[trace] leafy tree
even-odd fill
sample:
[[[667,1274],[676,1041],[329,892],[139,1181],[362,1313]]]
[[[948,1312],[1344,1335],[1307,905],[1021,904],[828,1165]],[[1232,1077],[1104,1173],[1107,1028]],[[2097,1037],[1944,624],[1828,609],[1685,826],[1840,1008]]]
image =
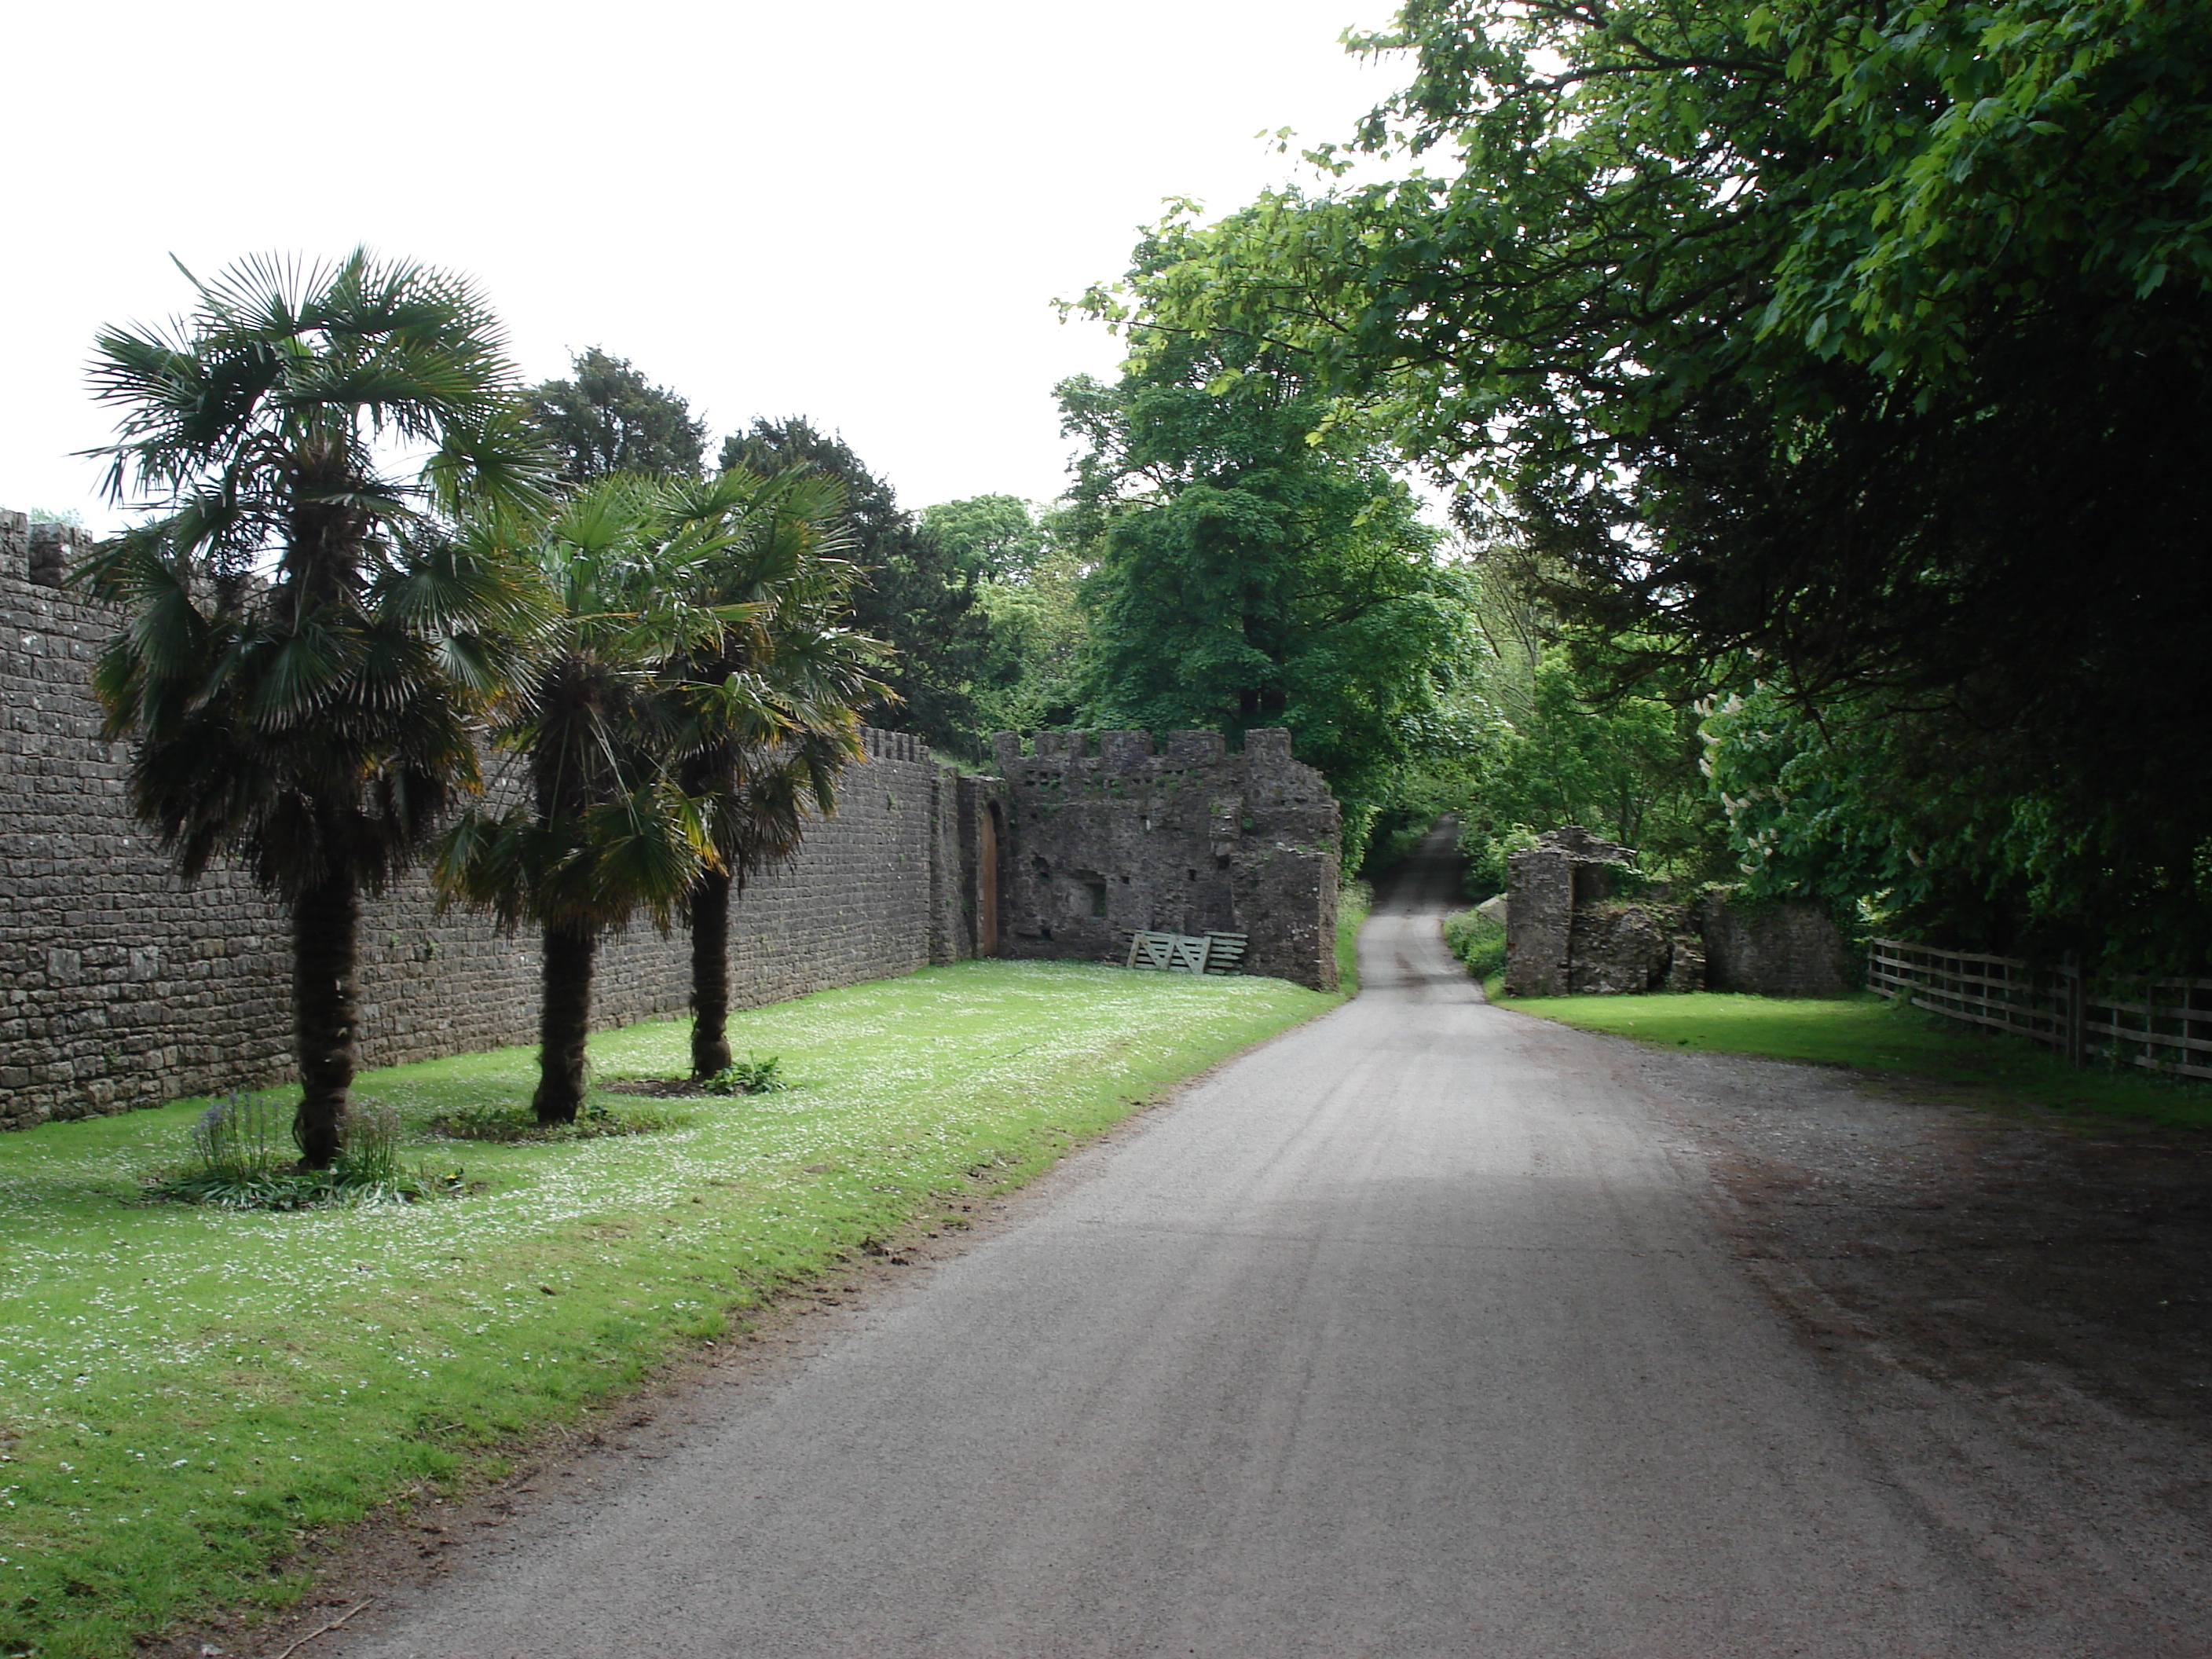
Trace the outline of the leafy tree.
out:
[[[1316,385],[1381,410],[1406,447],[1466,487],[1465,510],[1518,538],[1562,614],[1713,668],[1746,659],[1807,711],[1836,701],[1856,719],[1905,721],[1928,739],[1885,750],[1886,763],[1946,769],[1899,781],[1942,793],[1956,776],[2036,809],[2127,880],[2074,884],[2070,927],[2130,937],[2148,960],[2202,957],[2193,872],[2212,853],[2212,737],[2192,715],[2212,690],[2192,621],[2212,600],[2212,475],[2200,462],[2212,434],[2212,12],[2111,0],[1841,4],[1840,0],[1524,6],[1503,0],[1413,0],[1391,33],[1358,44],[1414,52],[1413,84],[1367,124],[1362,146],[1435,168],[1388,184],[1273,196],[1216,227],[1171,222],[1129,297],[1092,301],[1139,325],[1139,347],[1218,331],[1297,350]]]
[[[1073,494],[1075,526],[1096,558],[1086,599],[1092,614],[1088,714],[1102,723],[1151,728],[1288,726],[1300,756],[1321,769],[1347,805],[1347,848],[1355,859],[1391,771],[1433,740],[1438,693],[1462,640],[1465,620],[1460,585],[1434,558],[1437,536],[1419,521],[1411,495],[1349,427],[1324,428],[1324,408],[1282,362],[1264,353],[1162,349],[1150,353],[1113,387],[1080,377],[1060,388],[1065,429],[1086,441]]]
[[[977,574],[977,602],[990,624],[988,652],[973,684],[977,732],[1067,726],[1075,720],[1082,702],[1088,623],[1080,596],[1087,568],[1067,531],[1071,518],[1064,508],[1042,510],[1016,496],[997,495],[933,505],[919,514],[920,526],[957,568]]]
[[[1462,845],[1473,855],[1474,876],[1492,892],[1504,890],[1505,853],[1528,835],[1577,823],[1638,850],[1639,867],[1648,874],[1697,879],[1715,874],[1723,838],[1716,806],[1701,771],[1698,714],[1679,690],[1673,696],[1622,693],[1604,663],[1577,662],[1569,647],[1554,644],[1533,665],[1527,711],[1516,721],[1501,721],[1476,755],[1462,819]]]
[[[869,674],[882,646],[842,626],[857,569],[843,557],[842,491],[833,479],[797,470],[767,478],[735,468],[710,482],[672,489],[667,508],[680,532],[668,562],[688,574],[690,599],[721,617],[721,625],[670,664],[665,693],[674,712],[675,781],[683,796],[701,802],[713,857],[697,874],[685,906],[692,935],[693,1073],[711,1078],[730,1066],[728,930],[732,900],[750,878],[786,860],[798,850],[810,817],[834,813],[838,772],[862,755],[857,707],[878,700],[884,688]]]
[[[579,490],[535,533],[531,551],[554,596],[556,619],[527,684],[505,701],[492,727],[493,742],[520,757],[520,799],[485,804],[459,816],[440,842],[434,869],[447,897],[492,911],[503,925],[536,924],[543,939],[539,1078],[532,1108],[542,1123],[573,1122],[586,1095],[586,1057],[597,951],[604,937],[626,927],[641,910],[665,932],[701,874],[716,861],[705,802],[684,792],[673,774],[680,731],[663,690],[667,666],[689,652],[713,650],[724,628],[744,623],[744,609],[692,604],[687,546],[662,485],[621,475]],[[488,538],[513,532],[506,525],[481,526]]]
[[[573,486],[619,473],[664,474],[690,477],[702,472],[707,431],[704,421],[692,417],[687,401],[671,389],[653,385],[627,360],[611,356],[594,345],[573,358],[572,378],[543,382],[525,394],[528,415],[546,446],[560,457],[560,480]]]
[[[2212,883],[2202,868],[2175,874],[2154,863],[2113,856],[2130,834],[2124,799],[2087,816],[2072,802],[1991,771],[1975,735],[1922,715],[1884,712],[1878,719],[1851,700],[1832,702],[1814,715],[1771,685],[1723,699],[1704,724],[1708,769],[1747,893],[1821,900],[1843,916],[1887,930],[2048,959],[2070,953],[2093,972],[2127,980],[2176,957],[2168,941],[2212,934]]]
[[[1084,587],[1089,571],[1074,547],[1057,538],[1026,571],[1013,578],[981,584],[978,594],[990,620],[994,662],[975,694],[981,732],[1071,727],[1078,720],[1088,680],[1091,620],[1084,604]]]
[[[531,625],[532,591],[506,561],[443,533],[444,516],[466,504],[523,509],[536,501],[542,465],[517,416],[513,373],[491,315],[471,284],[421,265],[374,261],[359,249],[333,267],[252,258],[195,288],[194,310],[164,329],[112,329],[99,335],[92,377],[100,398],[121,410],[108,494],[153,503],[156,514],[101,548],[78,576],[125,613],[94,671],[109,737],[131,741],[130,799],[189,881],[229,856],[285,905],[292,927],[294,1043],[303,1089],[294,1128],[307,1167],[335,1161],[359,1054],[356,969],[360,895],[380,890],[417,855],[453,802],[477,784],[469,714],[506,669],[513,637]]]
[[[837,480],[845,489],[853,560],[866,574],[852,596],[855,625],[861,633],[885,642],[893,653],[879,671],[888,693],[868,714],[879,725],[918,734],[938,748],[957,753],[978,753],[981,737],[975,687],[992,666],[988,615],[977,603],[981,569],[963,564],[898,507],[891,488],[870,472],[842,438],[820,433],[802,417],[774,422],[757,418],[746,433],[725,439],[720,461],[766,476],[803,466]]]
[[[1051,544],[1048,531],[1029,502],[1012,495],[991,495],[927,506],[917,515],[920,530],[933,542],[957,569],[974,572],[983,580],[1003,581],[1024,577],[1047,552]]]

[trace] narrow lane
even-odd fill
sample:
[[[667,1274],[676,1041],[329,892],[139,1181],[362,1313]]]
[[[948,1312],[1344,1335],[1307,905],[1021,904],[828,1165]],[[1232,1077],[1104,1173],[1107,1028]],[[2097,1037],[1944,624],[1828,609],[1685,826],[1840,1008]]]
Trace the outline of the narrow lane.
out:
[[[1362,936],[1363,995],[1197,1085],[1147,1125],[1049,1179],[1021,1220],[902,1292],[782,1380],[734,1390],[710,1428],[599,1504],[548,1504],[437,1589],[326,1646],[356,1659],[576,1659],[607,1655],[1119,1659],[1121,1656],[1498,1656],[1498,1659],[2042,1654],[2079,1650],[2017,1626],[1856,1446],[1832,1385],[1717,1246],[1700,1174],[1672,1154],[1632,1073],[1593,1041],[1489,1008],[1437,939],[1437,913],[1453,901],[1446,847],[1426,848]]]

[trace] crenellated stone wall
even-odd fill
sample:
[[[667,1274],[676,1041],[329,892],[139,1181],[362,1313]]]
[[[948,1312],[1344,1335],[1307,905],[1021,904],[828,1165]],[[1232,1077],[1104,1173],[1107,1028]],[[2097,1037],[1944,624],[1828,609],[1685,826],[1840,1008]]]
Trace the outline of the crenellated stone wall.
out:
[[[1086,732],[1039,732],[1029,754],[1017,733],[1000,733],[994,742],[1010,820],[1002,892],[1001,954],[1124,961],[1134,931],[1243,932],[1249,938],[1244,969],[1328,990],[1336,985],[1334,945],[1339,886],[1340,809],[1319,773],[1293,759],[1286,731],[1248,731],[1241,752],[1229,753],[1220,732],[1174,731],[1159,753],[1146,732],[1098,733],[1095,753]]]
[[[0,512],[0,1127],[114,1110],[233,1086],[260,1086],[289,1075],[289,952],[283,913],[233,871],[183,887],[124,804],[124,750],[103,741],[87,673],[114,617],[58,585],[83,548],[81,535]],[[962,839],[984,787],[945,770],[915,737],[870,731],[866,762],[847,770],[836,817],[815,827],[794,864],[752,884],[732,909],[733,1000],[749,1006],[972,954],[975,861]],[[420,879],[367,905],[361,967],[363,1052],[371,1064],[388,1064],[533,1040],[537,1017],[538,943],[462,914],[441,915]],[[603,1026],[679,1013],[688,1006],[687,945],[641,926],[604,948],[595,1012]]]

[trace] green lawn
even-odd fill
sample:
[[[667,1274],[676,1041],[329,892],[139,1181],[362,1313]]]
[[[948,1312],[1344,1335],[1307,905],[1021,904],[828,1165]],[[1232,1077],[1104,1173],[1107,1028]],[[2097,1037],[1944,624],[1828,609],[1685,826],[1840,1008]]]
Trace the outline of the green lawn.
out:
[[[673,1104],[685,1121],[663,1133],[550,1145],[429,1144],[421,1153],[488,1184],[482,1194],[414,1206],[283,1213],[225,1212],[143,1202],[144,1180],[179,1158],[198,1103],[0,1137],[0,1654],[123,1655],[135,1635],[220,1603],[284,1603],[306,1584],[275,1569],[299,1544],[385,1504],[494,1469],[505,1449],[632,1384],[678,1347],[721,1333],[733,1315],[946,1204],[1023,1181],[1176,1082],[1338,1001],[1272,979],[1131,974],[1094,965],[993,962],[957,964],[750,1012],[732,1020],[733,1046],[781,1057],[787,1093]],[[514,1049],[371,1073],[360,1092],[398,1105],[413,1124],[465,1104],[527,1098],[534,1054]],[[688,1028],[669,1022],[604,1035],[592,1048],[600,1079],[682,1073]]]
[[[2026,1103],[2070,1115],[2191,1126],[2212,1126],[2212,1087],[2100,1066],[2073,1069],[2038,1044],[1993,1034],[1987,1036],[1920,1011],[1897,1007],[1872,994],[1845,1000],[1777,999],[1723,994],[1510,999],[1500,995],[1495,978],[1486,988],[1497,1005],[1589,1030],[1657,1043],[1831,1064],[1920,1077],[1966,1088],[1981,1104]]]

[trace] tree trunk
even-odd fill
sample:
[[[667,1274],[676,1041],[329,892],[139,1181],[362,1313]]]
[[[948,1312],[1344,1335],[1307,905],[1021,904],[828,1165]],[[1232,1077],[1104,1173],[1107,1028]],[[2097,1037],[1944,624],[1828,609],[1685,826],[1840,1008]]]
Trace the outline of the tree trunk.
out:
[[[711,1078],[726,1068],[732,1061],[726,1033],[729,995],[728,927],[732,882],[727,872],[711,869],[700,877],[691,894],[691,956],[693,1028],[691,1039],[692,1073],[696,1079]]]
[[[540,1039],[540,1081],[532,1100],[533,1113],[541,1124],[574,1123],[583,1100],[586,1085],[586,1060],[598,930],[585,926],[548,926],[544,931]]]
[[[351,1082],[359,1066],[356,970],[360,905],[349,872],[333,878],[302,894],[293,906],[295,1044],[302,1094],[294,1121],[294,1134],[306,1169],[328,1169],[339,1153]]]

